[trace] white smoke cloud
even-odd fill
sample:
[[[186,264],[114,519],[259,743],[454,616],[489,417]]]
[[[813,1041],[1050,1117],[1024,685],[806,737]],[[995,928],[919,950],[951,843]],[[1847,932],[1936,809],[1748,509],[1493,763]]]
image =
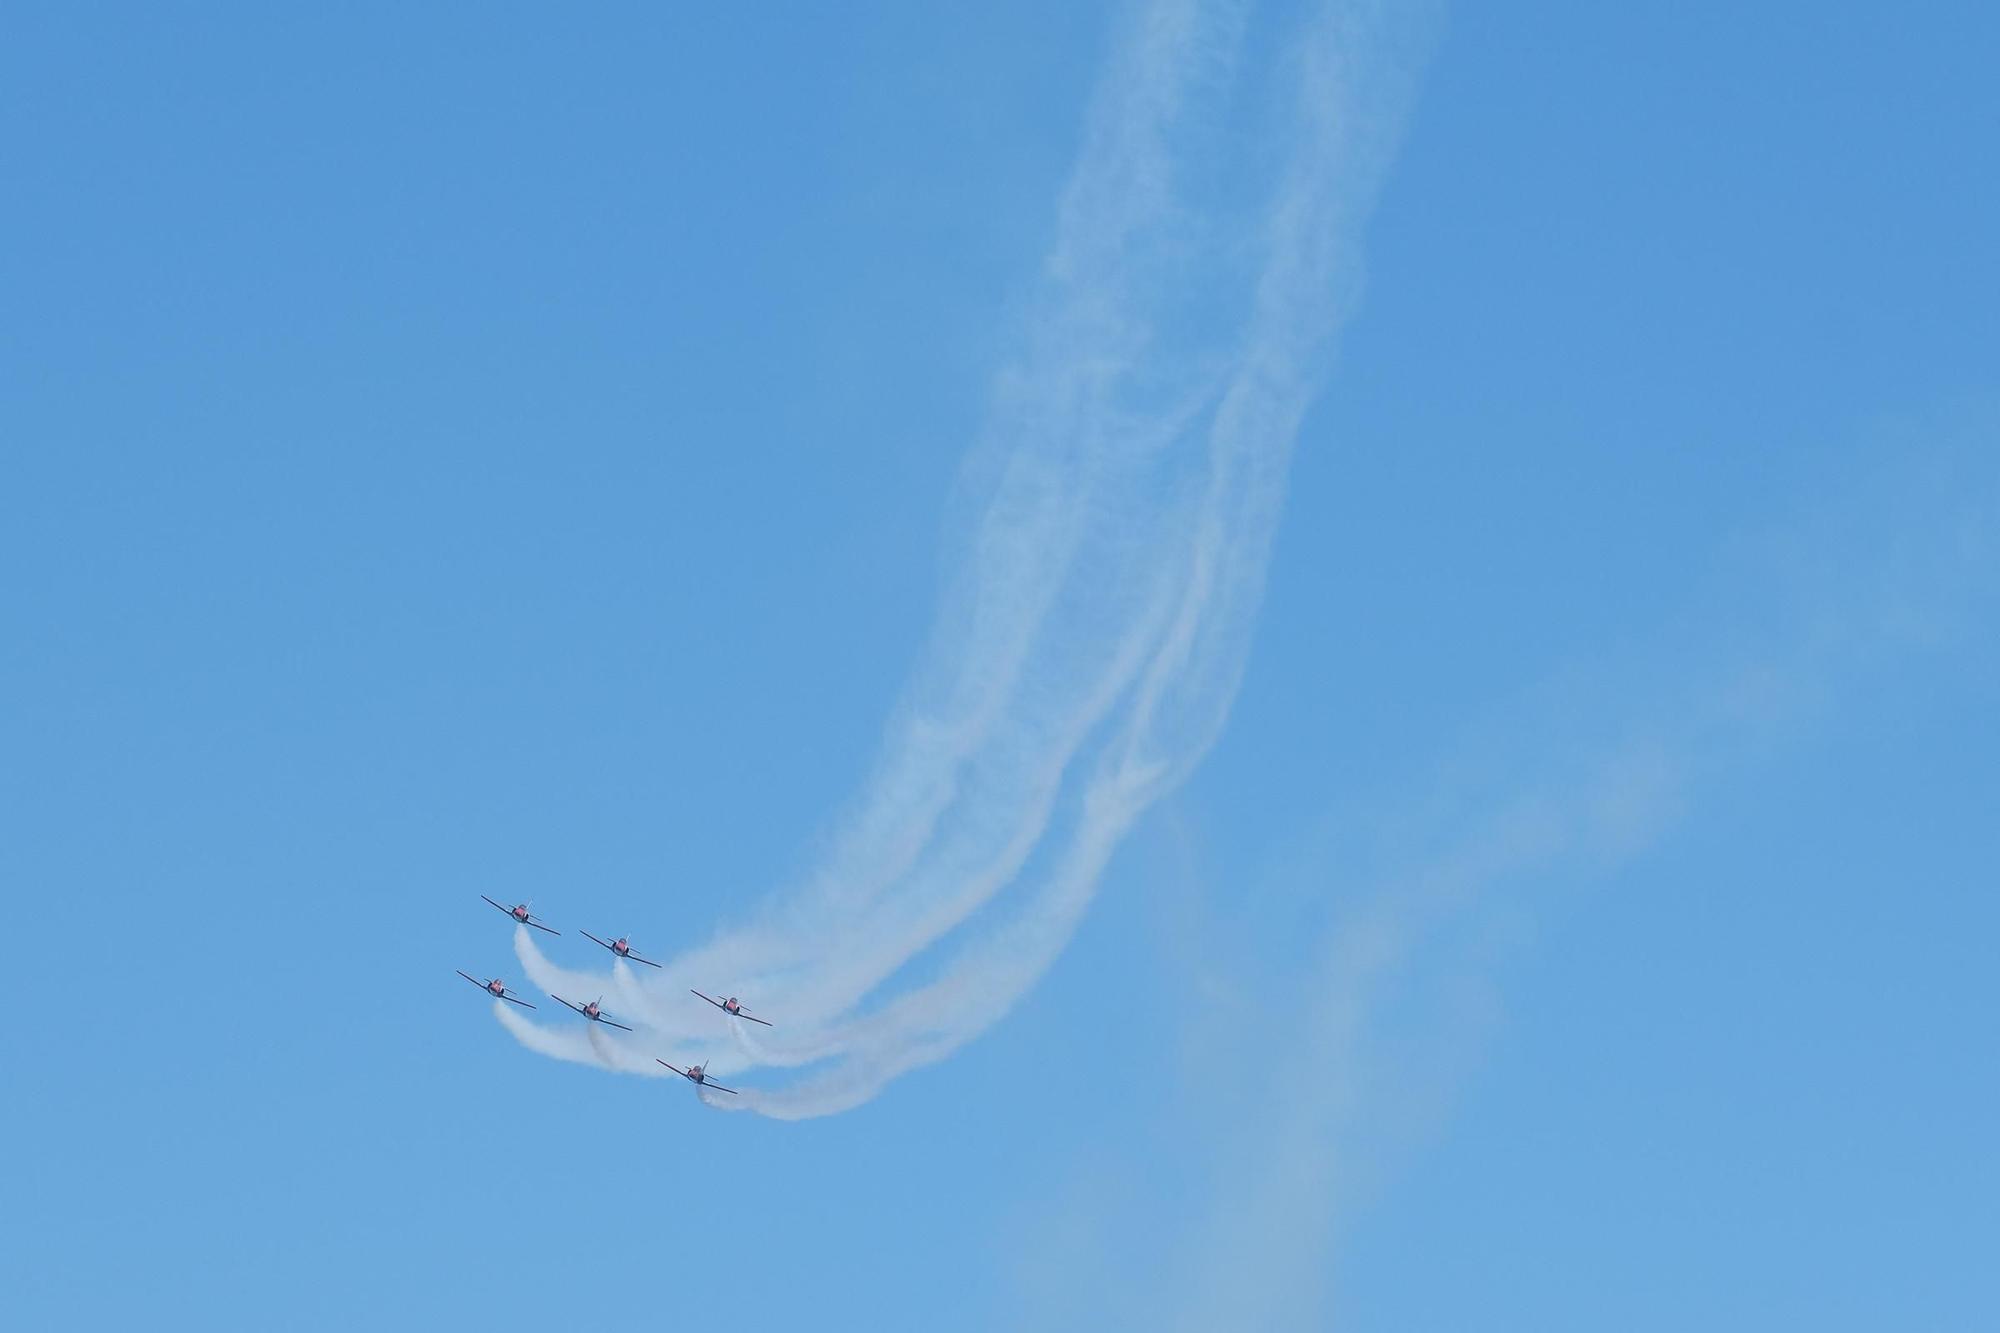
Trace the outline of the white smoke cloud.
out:
[[[1217,167],[1216,131],[1240,90],[1247,6],[1198,0],[1156,0],[1134,14],[1092,105],[1017,365],[999,377],[986,429],[969,469],[970,517],[934,635],[890,727],[877,767],[818,871],[759,916],[641,978],[617,961],[608,980],[555,967],[523,930],[515,947],[534,984],[575,998],[598,995],[640,1034],[568,1041],[515,1014],[503,1021],[531,1050],[623,1070],[653,1059],[714,1061],[717,1073],[794,1069],[778,1086],[704,1101],[786,1118],[834,1113],[865,1101],[898,1075],[941,1059],[1001,1017],[1063,950],[1123,835],[1194,768],[1223,725],[1242,669],[1294,439],[1354,299],[1357,233],[1394,139],[1406,88],[1371,62],[1383,37],[1370,9],[1334,5],[1279,45],[1293,96],[1260,133],[1282,148],[1259,214],[1239,216],[1238,191],[1201,188]],[[783,1026],[754,1031],[689,997],[689,988],[740,994]]]

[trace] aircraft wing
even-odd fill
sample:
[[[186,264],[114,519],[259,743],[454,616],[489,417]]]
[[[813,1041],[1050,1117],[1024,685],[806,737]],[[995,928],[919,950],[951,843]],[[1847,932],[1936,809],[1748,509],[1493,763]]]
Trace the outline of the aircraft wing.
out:
[[[580,932],[588,939],[611,951],[615,954],[616,952],[609,943],[595,936],[586,930]]]
[[[699,1087],[707,1088],[733,1095],[736,1095],[736,1090],[727,1088],[707,1080],[703,1080],[698,1083]]]
[[[547,926],[535,918],[531,917],[525,924],[554,935],[561,935],[560,931]]]
[[[717,1008],[726,1010],[721,1002],[697,990],[691,989],[691,992]]]
[[[581,1014],[586,1012],[583,1007],[568,1001],[562,997],[551,994],[552,998]]]
[[[658,968],[662,968],[661,964],[641,956],[635,951],[629,951],[625,956],[629,961],[641,963]]]
[[[518,1005],[532,1009],[538,1007],[518,998],[511,993],[506,993],[499,997]]]
[[[455,970],[457,974],[478,986],[483,990],[486,988],[484,983],[474,978],[460,970]]]
[[[670,1064],[670,1063],[656,1057],[656,1062],[670,1069],[671,1071],[684,1077],[690,1077],[685,1070]]]
[[[736,1016],[757,1023],[767,1026],[775,1026],[768,1021],[754,1016],[749,1013],[739,1009]]]
[[[600,1015],[596,1021],[615,1028],[629,1032],[634,1030],[630,1027],[603,1017]]]

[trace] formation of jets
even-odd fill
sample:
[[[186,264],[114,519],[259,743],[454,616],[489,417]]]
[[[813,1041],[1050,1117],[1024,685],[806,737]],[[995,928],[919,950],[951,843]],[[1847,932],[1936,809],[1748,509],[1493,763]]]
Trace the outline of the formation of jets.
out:
[[[602,1008],[602,998],[581,1004],[549,992],[551,997],[590,1021],[628,1032],[635,1030],[607,1015]],[[483,901],[512,918],[516,923],[555,935],[562,933],[532,914],[526,902],[510,906],[480,894]],[[617,958],[658,968],[663,965],[637,953],[624,934],[608,941],[582,930],[584,936],[612,953]],[[459,970],[459,975],[497,999],[530,1009],[536,1008],[496,977],[483,980]],[[692,994],[730,1016],[766,1026],[773,1026],[769,1020],[752,1015],[734,995],[719,999],[693,989]],[[704,1065],[692,1064],[684,1069],[656,1057],[658,1063],[699,1086],[734,1095],[736,1090],[717,1084],[707,1075]]]

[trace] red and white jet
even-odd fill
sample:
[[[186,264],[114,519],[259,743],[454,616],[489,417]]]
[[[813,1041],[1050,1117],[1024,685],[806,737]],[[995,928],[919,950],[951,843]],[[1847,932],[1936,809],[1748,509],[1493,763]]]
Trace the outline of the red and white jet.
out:
[[[692,1081],[698,1085],[734,1095],[737,1091],[712,1082],[707,1075],[703,1065],[691,1065],[688,1069],[684,1070],[656,1057],[657,1061],[674,1072]]]
[[[552,997],[581,1014],[587,1019],[629,1032],[634,1030],[629,1027],[606,1018],[601,1011],[601,999],[582,1005],[575,1004],[551,993]]]
[[[526,903],[517,904],[511,907],[505,906],[482,894],[482,899],[511,917],[520,924],[529,926],[558,936],[561,932],[547,926],[540,920],[532,916]]]
[[[742,1007],[738,1000],[733,996],[723,1000],[718,1000],[696,990],[690,990],[694,994],[730,1015],[767,1026],[774,1026],[767,1020],[755,1017]]]
[[[637,962],[658,968],[663,965],[638,955],[632,948],[627,937],[621,936],[615,940],[607,942],[591,934],[587,931],[582,931],[586,937],[606,948],[619,958]]]
[[[479,986],[493,996],[531,1009],[537,1007],[521,999],[513,992],[506,987],[501,979],[493,978],[483,982],[459,970],[458,975]]]

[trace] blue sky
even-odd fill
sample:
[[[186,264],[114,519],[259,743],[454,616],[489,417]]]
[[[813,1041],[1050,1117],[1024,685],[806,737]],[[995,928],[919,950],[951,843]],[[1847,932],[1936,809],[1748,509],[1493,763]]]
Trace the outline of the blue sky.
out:
[[[22,1327],[567,1326],[588,1317],[724,1318],[746,1327],[1983,1327],[1995,1300],[1994,833],[1997,187],[1981,165],[1997,21],[1978,6],[1563,5],[1406,11],[1329,46],[1314,6],[1252,7],[1234,60],[1197,61],[1163,141],[1179,212],[1090,173],[1155,7],[741,13],[65,8],[16,16],[0,59],[0,151],[15,203],[0,220],[5,783],[0,852],[14,934],[0,1312]],[[1243,438],[1288,469],[1270,553],[1241,556],[1262,604],[1213,616],[1220,734],[1164,747],[1191,772],[1135,814],[1060,955],[950,1049],[844,1113],[800,1120],[707,1113],[690,1088],[537,1057],[508,1036],[453,968],[527,982],[487,892],[564,926],[554,963],[603,971],[579,927],[676,958],[802,901],[871,800],[912,699],[993,659],[951,608],[995,474],[1010,459],[1092,457],[1077,415],[1037,415],[1072,366],[1118,363],[1117,405],[1142,425],[1273,344],[1246,333],[1286,171],[1332,160],[1299,214],[1351,247],[1284,307],[1311,405],[1295,430]],[[1036,641],[1034,701],[1094,663],[1182,538],[1199,441],[1177,434],[1089,510],[1088,564]],[[908,994],[997,940],[1084,820],[1060,800],[1041,859],[881,989]],[[1137,353],[1057,336],[1097,301],[1151,327]],[[1294,86],[1331,88],[1341,155],[1323,156]],[[1065,245],[1129,214],[1145,246]],[[1192,52],[1215,51],[1229,25],[1196,4]],[[1337,77],[1301,86],[1309,52],[1332,50]],[[957,829],[994,809],[975,782]],[[1096,730],[1075,771],[1119,750]]]

